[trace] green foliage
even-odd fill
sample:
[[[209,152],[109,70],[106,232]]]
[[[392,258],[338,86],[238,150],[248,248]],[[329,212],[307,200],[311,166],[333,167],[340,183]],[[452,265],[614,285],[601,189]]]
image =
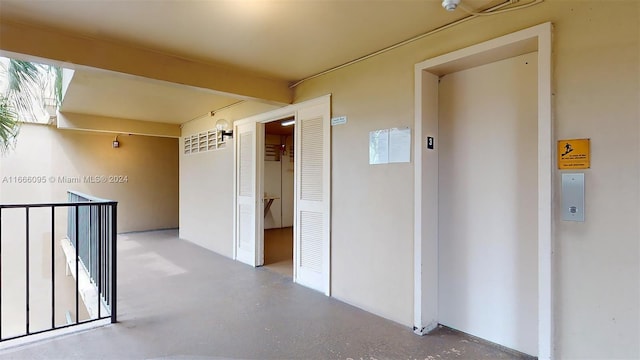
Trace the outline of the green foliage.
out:
[[[39,65],[26,61],[10,59],[8,68],[9,92],[20,92],[26,89],[31,85],[34,86],[38,86],[40,73],[39,72]]]
[[[7,88],[5,93],[0,94],[0,152],[4,153],[14,145],[19,128],[20,121],[37,121],[38,117],[44,113],[46,102],[53,98],[58,106],[62,103],[62,71],[60,67],[34,63],[22,60],[9,59],[8,64],[1,75],[6,77]]]
[[[53,71],[55,75],[54,76],[55,81],[54,86],[54,91],[55,95],[56,103],[58,107],[61,105],[62,99],[62,87],[63,71],[61,67],[57,66],[50,66],[50,71]]]
[[[9,86],[7,94],[7,97],[16,114],[29,114],[35,118],[35,114],[34,107],[40,104],[34,104],[35,100],[39,98],[39,94],[43,84],[41,84],[41,66],[30,62],[20,60],[10,59],[7,71],[7,77]]]
[[[0,96],[0,153],[4,153],[15,143],[15,139],[17,135],[19,128],[19,124],[16,119],[17,117],[14,111],[8,105],[6,97]]]
[[[24,115],[28,118],[19,120],[28,121],[28,119],[38,119],[37,112],[42,112],[45,102],[49,99],[55,100],[56,105],[60,105],[62,94],[62,70],[60,67],[29,62],[22,60],[10,59],[6,72],[8,84],[8,90],[6,96],[10,104],[18,115]]]

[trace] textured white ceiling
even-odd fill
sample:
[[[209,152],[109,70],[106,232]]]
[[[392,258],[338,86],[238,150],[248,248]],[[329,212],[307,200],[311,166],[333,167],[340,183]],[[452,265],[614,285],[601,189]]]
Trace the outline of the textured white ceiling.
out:
[[[43,25],[96,38],[113,40],[195,59],[231,64],[287,80],[297,80],[388,46],[465,16],[460,10],[450,13],[443,10],[439,0],[193,0],[184,1],[149,0],[0,0],[0,17],[18,21]],[[487,4],[490,0],[464,0],[471,6]]]
[[[0,21],[7,20],[54,29],[72,34],[136,46],[199,61],[228,65],[281,80],[296,81],[394,44],[466,16],[463,11],[445,12],[439,0],[50,0],[0,0]],[[238,100],[196,90],[158,83],[144,84],[144,80],[114,76],[99,72],[80,72],[71,88],[63,110],[100,115],[166,122],[182,122],[214,108]],[[463,0],[467,5],[475,8],[503,2],[499,0]],[[103,105],[100,99],[109,99]]]
[[[201,116],[205,115],[211,111],[236,103],[238,99],[218,95],[212,91],[132,76],[105,71],[87,70],[76,70],[65,96],[61,111],[77,113],[138,120],[180,124]]]

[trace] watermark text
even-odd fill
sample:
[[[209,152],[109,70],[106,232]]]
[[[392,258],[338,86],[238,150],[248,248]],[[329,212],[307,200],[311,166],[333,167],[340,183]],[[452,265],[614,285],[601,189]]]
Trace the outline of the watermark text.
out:
[[[100,184],[105,183],[114,184],[129,183],[129,178],[125,175],[94,175],[72,176],[67,176],[63,175],[57,176],[34,176],[0,176],[0,184]]]

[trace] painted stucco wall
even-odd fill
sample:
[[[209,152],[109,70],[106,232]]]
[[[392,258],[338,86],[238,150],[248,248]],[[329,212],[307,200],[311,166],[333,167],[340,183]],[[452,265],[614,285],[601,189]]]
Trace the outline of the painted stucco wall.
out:
[[[60,201],[65,201],[66,197],[59,198],[54,194],[55,188],[48,179],[55,165],[51,162],[54,137],[48,127],[41,125],[23,125],[16,150],[0,156],[0,203],[30,203]],[[26,311],[24,306],[26,299],[26,290],[24,277],[26,246],[25,222],[25,209],[3,209],[0,230],[2,234],[2,283],[3,287],[2,300],[2,332],[4,337],[20,335],[26,332],[25,321]],[[29,213],[30,221],[29,242],[30,280],[30,331],[44,330],[50,325],[51,313],[51,263],[52,259],[51,210],[47,208],[32,208]],[[58,244],[66,235],[67,210],[59,207],[55,213],[56,220],[53,251],[55,264],[56,302],[55,321],[57,325],[66,325],[65,315],[67,310],[75,320],[75,282],[72,277],[65,274],[66,261],[62,249]],[[31,184],[18,183],[22,176],[45,177],[45,183]],[[82,304],[78,307],[80,319],[87,319],[87,313]]]
[[[225,148],[207,152],[185,155],[183,151],[184,143],[184,137],[216,128],[216,122],[220,119],[226,119],[230,125],[236,120],[277,108],[277,106],[254,102],[246,102],[236,106],[220,111],[213,117],[208,116],[183,124],[179,150],[180,162],[180,238],[187,240],[228,257],[233,257],[233,185],[234,159],[233,154],[234,138],[228,138]]]
[[[553,62],[555,139],[592,138],[592,168],[586,171],[586,223],[560,222],[560,171],[555,171],[554,303],[556,355],[564,359],[609,358],[630,359],[640,357],[640,290],[639,173],[640,3],[633,1],[545,1],[542,5],[493,17],[478,18],[360,63],[303,83],[296,88],[295,103],[332,92],[332,116],[348,115],[348,124],[332,127],[332,293],[335,297],[408,326],[412,323],[413,295],[413,164],[368,165],[368,131],[384,128],[414,126],[414,64],[436,56],[548,21],[554,24]]]
[[[23,124],[14,150],[0,157],[0,203],[54,202],[67,201],[67,190],[73,190],[99,197],[118,201],[118,231],[122,232],[174,228],[178,227],[178,139],[141,136],[119,135],[120,148],[112,149],[113,134],[60,130],[51,126]],[[45,183],[26,184],[18,181],[21,176],[44,177]],[[107,182],[91,182],[87,177],[106,176]]]

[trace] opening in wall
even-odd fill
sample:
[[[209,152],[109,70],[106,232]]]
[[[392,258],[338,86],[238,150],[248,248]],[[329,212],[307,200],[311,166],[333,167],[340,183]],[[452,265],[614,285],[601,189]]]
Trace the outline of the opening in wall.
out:
[[[293,277],[293,252],[294,196],[295,162],[294,151],[295,118],[290,117],[284,119],[276,120],[265,124],[265,139],[263,183],[264,187],[264,267],[290,277]]]

